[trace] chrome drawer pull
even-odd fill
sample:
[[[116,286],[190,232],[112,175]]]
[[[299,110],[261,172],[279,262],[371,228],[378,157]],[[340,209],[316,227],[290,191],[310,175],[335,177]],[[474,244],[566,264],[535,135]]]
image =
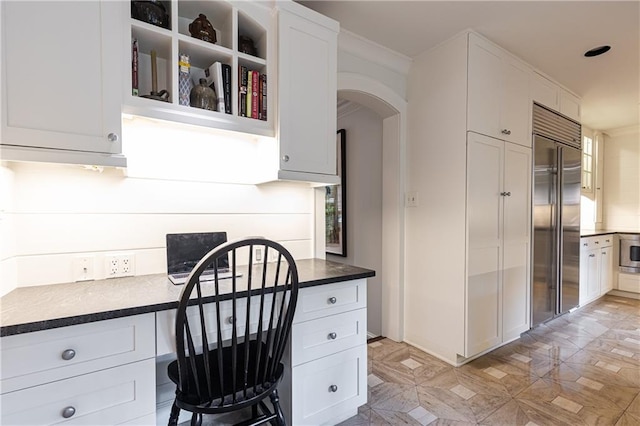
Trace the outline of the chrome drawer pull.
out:
[[[76,411],[74,407],[73,406],[69,406],[65,408],[64,408],[62,412],[62,416],[65,418],[69,418],[73,416],[74,415]]]
[[[333,385],[329,386],[329,392],[333,392],[331,393],[337,392],[338,388],[337,385]]]
[[[233,316],[229,316],[226,321],[229,324],[234,324],[235,321]]]
[[[590,254],[589,257],[595,257],[595,254]]]
[[[68,350],[63,351],[61,355],[62,359],[67,361],[72,359],[74,358],[76,354],[75,350],[71,349],[66,349]]]
[[[336,297],[331,297],[328,299],[328,303],[331,304],[336,304],[337,300]]]
[[[328,339],[331,340],[335,340],[337,338],[337,334],[334,332],[332,332],[328,334]]]
[[[599,241],[595,241],[595,244],[599,244]]]

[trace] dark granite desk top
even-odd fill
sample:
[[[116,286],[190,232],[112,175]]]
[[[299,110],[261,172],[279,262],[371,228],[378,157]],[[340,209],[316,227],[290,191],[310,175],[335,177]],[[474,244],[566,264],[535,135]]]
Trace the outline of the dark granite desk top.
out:
[[[165,274],[156,274],[143,276],[18,288],[0,298],[0,337],[84,323],[176,308],[183,286],[172,285]],[[300,288],[308,287],[375,276],[375,271],[367,269],[319,259],[296,260],[299,274]]]

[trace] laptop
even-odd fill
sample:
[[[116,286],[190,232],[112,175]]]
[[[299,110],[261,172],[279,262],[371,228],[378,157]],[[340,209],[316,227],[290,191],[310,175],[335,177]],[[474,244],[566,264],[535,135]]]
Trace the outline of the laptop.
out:
[[[206,232],[202,233],[192,233],[170,234],[166,234],[167,260],[167,272],[169,280],[174,284],[179,285],[186,283],[189,274],[199,261],[211,250],[227,241],[227,237],[226,232]],[[218,259],[218,279],[229,278],[233,275],[229,268],[228,257],[224,256]],[[213,269],[207,269],[202,274],[200,278],[201,282],[215,280],[214,276]]]

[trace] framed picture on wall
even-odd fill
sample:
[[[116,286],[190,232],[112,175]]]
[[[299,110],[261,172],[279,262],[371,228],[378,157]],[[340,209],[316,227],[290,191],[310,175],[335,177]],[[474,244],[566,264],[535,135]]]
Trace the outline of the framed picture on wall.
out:
[[[337,170],[341,183],[337,185],[329,185],[325,187],[326,192],[325,197],[325,215],[326,253],[347,257],[346,228],[346,141],[346,132],[344,128],[337,131]]]

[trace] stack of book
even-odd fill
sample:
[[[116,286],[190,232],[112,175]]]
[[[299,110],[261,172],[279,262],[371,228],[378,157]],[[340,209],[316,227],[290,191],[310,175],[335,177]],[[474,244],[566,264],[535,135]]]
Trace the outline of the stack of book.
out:
[[[239,116],[246,117],[262,120],[267,120],[267,78],[266,74],[262,74],[258,71],[248,69],[244,66],[239,66]]]

